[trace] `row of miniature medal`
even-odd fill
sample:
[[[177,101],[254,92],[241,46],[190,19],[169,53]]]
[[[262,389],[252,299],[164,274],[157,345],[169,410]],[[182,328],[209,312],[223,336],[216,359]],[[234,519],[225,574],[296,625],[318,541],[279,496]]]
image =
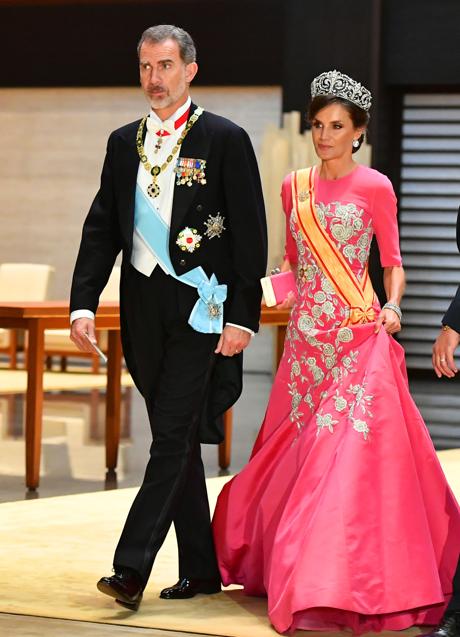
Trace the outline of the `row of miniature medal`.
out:
[[[142,141],[144,128],[148,117],[144,117],[139,126],[136,137],[136,145],[140,160],[145,169],[152,175],[152,182],[147,189],[149,197],[156,198],[160,193],[160,188],[157,182],[159,174],[170,164],[180,147],[189,131],[204,111],[199,106],[189,119],[183,132],[163,164],[152,166],[148,160]],[[206,160],[178,157],[174,171],[177,176],[176,185],[186,185],[190,187],[195,181],[202,185],[206,184],[205,170],[206,166]],[[183,251],[193,252],[200,247],[202,238],[197,229],[186,227],[178,235],[176,243]],[[215,237],[220,238],[222,233],[225,229],[224,222],[225,218],[218,212],[215,216],[209,215],[208,220],[204,222],[206,227],[204,235],[211,239]]]

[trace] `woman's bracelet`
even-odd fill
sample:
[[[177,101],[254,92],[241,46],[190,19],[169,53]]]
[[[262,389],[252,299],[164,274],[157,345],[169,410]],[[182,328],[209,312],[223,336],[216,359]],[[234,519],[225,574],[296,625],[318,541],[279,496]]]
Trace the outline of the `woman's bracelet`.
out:
[[[389,309],[393,311],[397,314],[398,317],[400,322],[402,321],[402,312],[399,306],[393,303],[387,302],[387,304],[386,302],[382,308],[383,309]]]

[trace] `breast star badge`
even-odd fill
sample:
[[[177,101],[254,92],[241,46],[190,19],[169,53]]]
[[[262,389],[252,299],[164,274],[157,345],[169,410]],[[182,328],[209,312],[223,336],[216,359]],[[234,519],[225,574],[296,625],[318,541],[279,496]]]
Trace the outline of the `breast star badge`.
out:
[[[220,317],[222,313],[220,305],[210,301],[208,304],[208,315],[211,320],[214,320]]]
[[[221,216],[218,212],[215,216],[210,215],[204,223],[207,229],[204,234],[210,239],[215,237],[220,238],[222,233],[225,229],[224,224],[225,217]]]
[[[190,252],[191,253],[200,247],[200,243],[202,239],[202,237],[195,228],[187,227],[180,231],[177,238],[176,243],[180,248],[181,250]]]

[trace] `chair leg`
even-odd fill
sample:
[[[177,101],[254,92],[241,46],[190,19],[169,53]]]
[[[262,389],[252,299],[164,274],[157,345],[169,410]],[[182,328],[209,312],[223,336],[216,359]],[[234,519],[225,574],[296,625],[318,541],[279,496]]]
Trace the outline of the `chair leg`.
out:
[[[219,445],[218,449],[218,453],[219,467],[222,469],[226,469],[230,466],[231,460],[232,429],[233,419],[233,412],[232,407],[225,412],[223,416],[224,434],[224,440]]]

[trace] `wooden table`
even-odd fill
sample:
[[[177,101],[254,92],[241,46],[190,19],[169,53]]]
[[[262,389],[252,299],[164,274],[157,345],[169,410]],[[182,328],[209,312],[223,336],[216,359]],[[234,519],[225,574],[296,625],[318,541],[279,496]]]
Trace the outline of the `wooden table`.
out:
[[[60,329],[69,327],[69,308],[67,302],[59,301],[45,301],[47,302],[7,303],[0,304],[0,327],[24,329],[28,331],[27,372],[27,387],[25,412],[26,486],[31,490],[35,490],[39,484],[42,428],[44,353],[44,329]],[[121,386],[120,382],[122,353],[121,348],[119,314],[119,305],[108,302],[101,302],[97,311],[96,328],[109,330],[108,347],[105,442],[106,444],[106,466],[109,472],[114,472],[116,468],[120,433]],[[275,352],[277,365],[282,355],[286,326],[291,312],[274,308],[262,308],[261,324],[278,327]],[[232,413],[230,409],[224,416],[225,441],[219,445],[219,463],[222,469],[230,465],[232,427]]]
[[[263,306],[261,314],[261,324],[276,327],[275,362],[275,367],[278,367],[284,348],[284,342],[287,325],[290,314],[290,310],[280,310]],[[226,469],[230,466],[233,422],[233,410],[230,408],[224,415],[223,423],[224,433],[224,441],[219,445],[218,454],[219,465],[221,469]]]
[[[24,329],[28,331],[27,370],[27,385],[25,415],[26,481],[26,486],[31,490],[35,490],[39,484],[42,426],[44,354],[44,329],[60,329],[69,327],[69,302],[47,301],[46,302],[0,303],[0,327]],[[108,350],[106,408],[106,465],[109,471],[114,471],[117,464],[118,443],[120,438],[121,368],[121,349],[119,315],[119,305],[114,303],[101,302],[98,309],[96,323],[98,329],[109,330]]]

